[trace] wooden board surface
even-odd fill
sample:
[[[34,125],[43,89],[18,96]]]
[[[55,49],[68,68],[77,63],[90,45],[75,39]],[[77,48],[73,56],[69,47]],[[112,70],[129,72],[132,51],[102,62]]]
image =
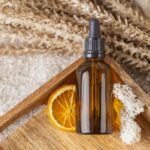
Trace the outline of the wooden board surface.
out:
[[[2,142],[0,143],[2,147],[6,150],[68,150],[120,150],[148,150],[150,147],[150,131],[149,124],[141,117],[138,118],[137,122],[140,122],[139,123],[142,128],[142,138],[141,142],[133,145],[129,146],[122,144],[122,143],[119,137],[119,132],[114,130],[113,134],[109,135],[83,135],[75,133],[76,132],[72,133],[61,131],[52,126],[47,116],[46,115],[45,111],[42,111],[34,117],[27,122],[26,124],[21,127],[14,133]]]

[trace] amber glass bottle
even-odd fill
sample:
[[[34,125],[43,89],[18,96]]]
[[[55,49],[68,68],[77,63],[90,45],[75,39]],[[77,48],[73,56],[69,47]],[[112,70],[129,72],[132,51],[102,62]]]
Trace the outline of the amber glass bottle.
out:
[[[112,118],[113,112],[112,103],[111,92],[112,88],[111,77],[111,73],[109,65],[104,62],[103,59],[105,55],[104,54],[103,42],[100,36],[100,27],[99,23],[97,19],[91,19],[90,22],[90,29],[89,36],[85,41],[85,49],[84,56],[85,60],[83,64],[78,68],[76,72],[77,75],[78,89],[77,112],[76,125],[77,132],[82,133],[87,133],[92,134],[96,133],[103,134],[112,133]]]

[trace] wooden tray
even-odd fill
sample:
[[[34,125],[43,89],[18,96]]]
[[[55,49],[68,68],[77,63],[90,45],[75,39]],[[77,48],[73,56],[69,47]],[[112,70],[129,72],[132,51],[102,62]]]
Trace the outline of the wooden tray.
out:
[[[111,135],[102,135],[104,136],[95,135],[85,136],[74,133],[65,133],[54,128],[50,123],[46,115],[42,111],[17,130],[17,131],[5,140],[1,142],[1,146],[5,149],[11,149],[15,150],[19,149],[43,149],[41,150],[50,149],[83,149],[93,148],[98,149],[113,149],[111,148],[120,149],[124,149],[129,147],[121,144],[118,134],[120,133],[115,132]],[[42,104],[46,104],[49,96],[51,92],[63,84],[76,84],[76,79],[75,72],[76,68],[85,60],[81,58],[75,62],[63,71],[53,78],[32,94],[29,96],[14,108],[4,115],[5,116],[0,117],[0,131],[1,131],[11,124],[23,115],[27,113]],[[106,57],[105,61],[110,65],[113,70],[113,82],[120,82],[127,83],[135,92],[140,99],[146,104],[145,113],[137,119],[142,128],[143,133],[143,140],[136,146],[138,147],[132,146],[129,148],[133,149],[146,149],[149,144],[150,147],[150,130],[148,122],[143,118],[143,116],[148,120],[150,120],[149,110],[148,108],[150,105],[150,97],[146,95],[144,91],[133,81],[127,73],[122,70],[122,68],[109,57]]]

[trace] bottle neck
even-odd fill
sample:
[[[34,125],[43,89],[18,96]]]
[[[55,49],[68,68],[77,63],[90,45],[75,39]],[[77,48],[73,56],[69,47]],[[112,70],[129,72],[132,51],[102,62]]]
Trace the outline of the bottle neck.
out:
[[[92,58],[84,57],[86,61],[92,61],[99,62],[99,61],[103,62],[104,60],[104,58],[97,58],[99,57],[95,58],[91,57]]]

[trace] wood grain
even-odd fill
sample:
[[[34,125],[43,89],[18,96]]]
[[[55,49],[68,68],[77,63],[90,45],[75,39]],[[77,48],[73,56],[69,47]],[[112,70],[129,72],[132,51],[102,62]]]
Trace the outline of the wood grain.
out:
[[[0,144],[0,150],[4,150],[4,149]]]
[[[147,150],[150,146],[150,130],[149,125],[140,115],[137,121],[140,125],[142,128],[142,138],[141,142],[133,145],[129,146],[122,144],[121,140],[119,137],[119,132],[114,130],[113,134],[107,135],[83,135],[75,133],[72,133],[61,131],[52,126],[44,111],[42,111],[30,120],[24,125],[21,127],[14,133],[6,139],[0,143],[1,146],[6,150],[68,150],[120,150]]]
[[[42,87],[37,90],[32,94],[25,99],[15,107],[7,113],[4,116],[0,117],[0,131],[1,131],[11,124],[23,115],[27,113],[40,105],[47,102],[49,96],[52,91],[63,84],[68,84],[72,83],[75,84],[76,82],[75,69],[85,60],[82,58],[80,58],[68,67],[53,78],[42,86]],[[150,109],[147,108],[150,106],[150,96],[149,98],[146,94],[134,81],[121,67],[121,66],[114,61],[114,60],[107,56],[105,60],[107,64],[108,63],[111,66],[113,74],[113,82],[121,82],[126,83],[130,86],[132,87],[132,88],[135,92],[146,105],[147,107],[144,114],[145,118],[150,121]]]

